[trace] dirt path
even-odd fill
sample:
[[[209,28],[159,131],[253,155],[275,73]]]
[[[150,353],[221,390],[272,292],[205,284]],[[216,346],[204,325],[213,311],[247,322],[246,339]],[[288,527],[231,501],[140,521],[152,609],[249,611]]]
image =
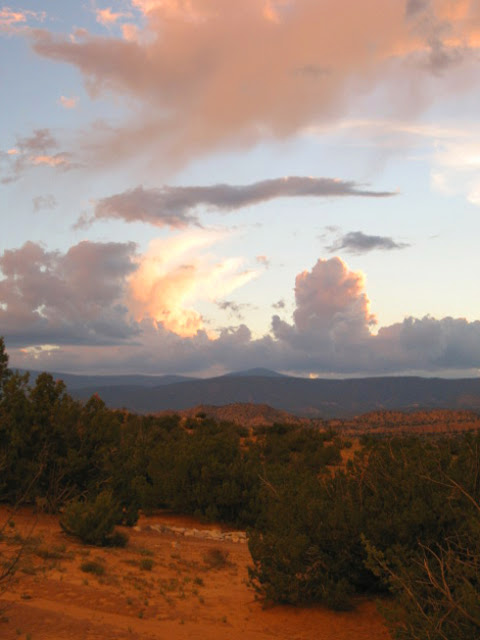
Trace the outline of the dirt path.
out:
[[[264,610],[247,584],[247,568],[251,558],[242,535],[221,527],[205,526],[191,519],[162,516],[140,519],[138,527],[129,531],[130,540],[126,549],[98,549],[77,544],[61,532],[56,518],[42,515],[35,524],[34,537],[17,573],[18,578],[1,597],[0,606],[5,609],[0,627],[0,638],[7,640],[26,638],[33,640],[141,640],[272,640],[388,640],[388,635],[373,603],[364,601],[353,612],[335,613],[319,607],[310,608],[276,607]],[[26,510],[13,516],[9,536],[21,536],[33,525],[33,515]],[[13,552],[14,545],[3,542],[0,547],[2,554]],[[99,575],[81,570],[93,562]],[[1,521],[5,520],[6,514],[4,509],[0,514]]]

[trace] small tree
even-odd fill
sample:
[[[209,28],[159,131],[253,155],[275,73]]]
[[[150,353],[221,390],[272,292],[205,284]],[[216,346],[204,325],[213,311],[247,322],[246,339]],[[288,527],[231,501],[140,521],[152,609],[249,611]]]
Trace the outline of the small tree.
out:
[[[475,491],[466,488],[452,477],[444,474],[442,482],[434,482],[449,491],[449,502],[458,502],[460,515],[456,530],[442,541],[426,544],[419,542],[409,558],[385,553],[372,545],[364,538],[363,542],[368,556],[367,563],[375,574],[382,579],[396,597],[393,603],[383,606],[383,612],[396,640],[409,640],[413,638],[424,640],[469,640],[480,637],[480,502],[475,495]],[[473,463],[478,470],[480,463],[477,455]]]
[[[95,499],[82,501],[78,499],[72,501],[68,504],[60,521],[60,525],[65,532],[79,538],[83,543],[99,546],[124,546],[128,540],[127,536],[115,530],[115,526],[121,519],[121,510],[118,503],[114,500],[110,491],[101,491]]]
[[[4,384],[10,376],[11,372],[8,366],[9,358],[5,348],[4,338],[0,336],[0,400],[1,398]]]

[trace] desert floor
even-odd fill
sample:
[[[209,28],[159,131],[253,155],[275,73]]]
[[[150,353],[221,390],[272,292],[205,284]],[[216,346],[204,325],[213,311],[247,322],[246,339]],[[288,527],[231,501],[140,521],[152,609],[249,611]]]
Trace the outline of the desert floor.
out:
[[[337,613],[319,607],[299,608],[281,606],[264,608],[248,585],[249,551],[242,537],[228,533],[228,529],[166,514],[141,518],[136,528],[128,530],[130,539],[125,549],[100,549],[79,544],[61,532],[56,516],[36,515],[25,509],[11,515],[4,507],[0,512],[0,524],[6,524],[0,545],[1,561],[14,551],[21,540],[28,540],[13,581],[0,596],[0,639],[7,640],[23,638],[31,640],[124,640],[175,639],[184,640],[265,640],[275,638],[293,640],[388,640],[389,636],[373,602],[361,601],[353,612]],[[84,570],[92,561],[99,575]]]

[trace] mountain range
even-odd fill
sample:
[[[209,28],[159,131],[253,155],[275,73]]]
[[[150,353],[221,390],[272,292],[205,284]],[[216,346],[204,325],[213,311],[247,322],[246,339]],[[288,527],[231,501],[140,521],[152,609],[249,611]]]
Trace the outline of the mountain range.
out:
[[[287,376],[267,369],[253,369],[205,379],[193,378],[172,375],[160,376],[123,375],[90,376],[56,373],[51,374],[57,379],[62,379],[73,397],[84,401],[96,392],[110,408],[123,408],[140,413],[187,409],[199,405],[221,406],[236,403],[264,404],[300,416],[320,418],[351,417],[365,412],[382,410],[461,409],[480,411],[480,378],[450,379],[407,376],[336,379],[310,379]],[[31,372],[31,380],[35,379],[37,372]]]

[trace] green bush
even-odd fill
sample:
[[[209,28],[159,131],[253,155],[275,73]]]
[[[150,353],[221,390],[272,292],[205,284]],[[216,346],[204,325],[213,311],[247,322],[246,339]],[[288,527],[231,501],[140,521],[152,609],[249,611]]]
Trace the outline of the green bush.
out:
[[[403,437],[368,443],[346,470],[319,478],[308,470],[294,475],[288,467],[284,473],[271,474],[264,482],[263,510],[254,530],[249,532],[249,546],[253,561],[250,576],[253,585],[268,601],[298,603],[321,602],[335,608],[347,608],[354,594],[393,593],[401,604],[402,613],[391,626],[398,638],[417,638],[421,640],[468,640],[478,634],[480,591],[480,542],[480,436],[467,435],[456,438],[426,438]]]
[[[270,492],[265,497],[264,520],[261,526],[248,531],[248,545],[254,564],[249,570],[251,584],[268,602],[299,604],[319,602],[338,610],[348,609],[351,604],[351,597],[360,586],[369,582],[370,575],[365,569],[359,555],[361,545],[356,539],[357,526],[355,508],[348,496],[346,477],[328,478],[321,482],[314,475],[300,474],[294,477],[279,475],[271,486],[265,488]]]
[[[86,544],[101,546],[125,546],[128,538],[121,532],[115,531],[115,526],[121,519],[121,510],[109,491],[103,491],[93,500],[80,501],[75,499],[68,504],[60,520],[60,525],[65,532],[78,538]]]

